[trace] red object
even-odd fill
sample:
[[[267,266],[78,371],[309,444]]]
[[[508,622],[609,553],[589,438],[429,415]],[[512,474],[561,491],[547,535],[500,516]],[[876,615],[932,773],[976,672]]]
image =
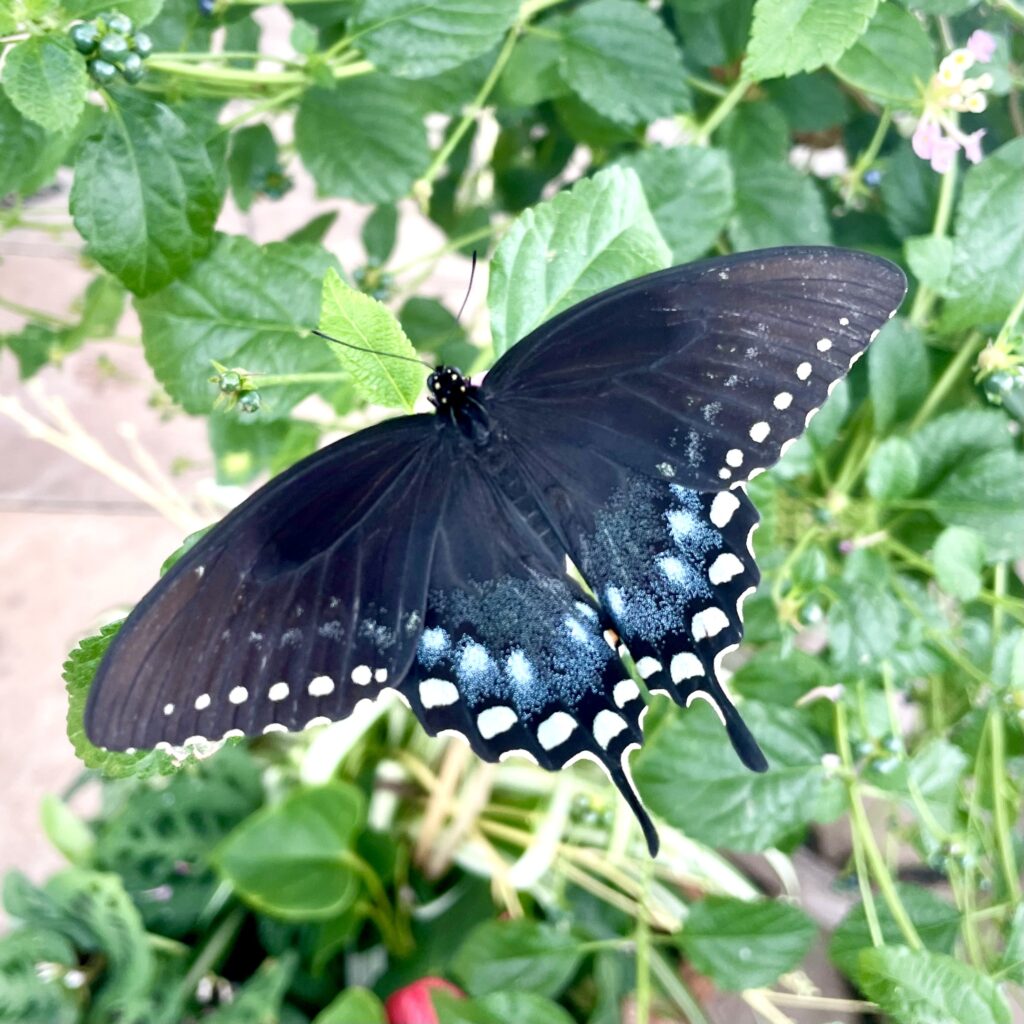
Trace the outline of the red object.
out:
[[[438,1018],[430,996],[432,990],[440,989],[460,998],[464,997],[464,993],[454,985],[444,979],[436,977],[424,977],[394,992],[385,1002],[385,1008],[388,1024],[438,1024]]]

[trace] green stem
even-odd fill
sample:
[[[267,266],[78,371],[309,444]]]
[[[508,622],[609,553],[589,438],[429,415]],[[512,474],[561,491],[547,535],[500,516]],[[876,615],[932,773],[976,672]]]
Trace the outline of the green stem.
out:
[[[491,70],[474,99],[454,129],[437,152],[427,170],[413,188],[414,195],[428,196],[434,180],[438,177],[450,156],[482,110],[510,57],[523,26],[522,19],[508,31],[501,50]]]
[[[955,195],[958,170],[958,162],[954,160],[949,170],[943,175],[931,234],[934,239],[946,236],[950,223]],[[910,322],[916,326],[923,326],[927,321],[937,297],[926,285],[921,284],[916,294],[909,316]]]
[[[908,432],[912,433],[923,425],[932,415],[958,380],[964,370],[983,345],[984,339],[980,333],[973,331],[948,365],[909,425]]]
[[[857,830],[853,828],[851,823],[851,835],[856,874],[872,945],[878,947],[884,945],[884,939],[870,883],[870,878],[861,838]],[[836,703],[836,732],[837,746],[844,769],[844,781],[849,790],[856,782],[856,773],[849,740],[845,708],[841,700]]]
[[[881,113],[877,126],[868,146],[857,159],[854,169],[854,175],[858,178],[862,177],[865,171],[869,169],[876,159],[878,155],[892,121],[892,115],[890,107],[886,106]]]
[[[671,1001],[689,1024],[710,1024],[697,1001],[689,991],[674,968],[660,951],[652,948],[650,958],[651,971],[667,999]]]
[[[706,119],[698,128],[695,135],[695,142],[700,145],[706,145],[714,131],[715,131],[741,101],[752,83],[741,77],[732,86],[717,105],[712,110]]]
[[[1014,0],[992,0],[992,6],[1000,10],[1019,25],[1024,27],[1024,8]]]
[[[275,95],[256,103],[232,119],[220,125],[218,131],[222,133],[228,133],[251,118],[260,114],[267,113],[284,105],[301,94],[303,90],[303,86],[296,86],[292,88],[283,90]]]
[[[267,375],[251,374],[253,382],[260,390],[268,387],[285,386],[299,384],[324,383],[338,382],[351,380],[351,376],[343,372],[324,371],[290,374]]]
[[[254,62],[264,60],[279,63],[287,66],[302,67],[300,63],[291,58],[275,56],[268,53],[249,51],[222,51],[218,52],[204,51],[194,52],[162,51],[151,54],[147,59],[148,64],[154,61],[175,63],[182,62],[224,62],[232,60],[246,60]]]
[[[894,919],[909,946],[914,949],[922,949],[922,942],[898,895],[891,874],[875,841],[863,802],[857,777],[852,772],[845,780],[848,794],[851,818],[851,830],[860,840],[867,863]],[[853,764],[846,723],[846,708],[840,700],[836,705],[836,735],[842,761],[845,767],[852,770]]]
[[[992,780],[996,838],[1000,860],[1010,900],[1015,903],[1020,901],[1022,896],[1020,880],[1014,854],[1011,822],[1007,810],[1008,795],[1006,788],[1005,726],[1002,711],[996,703],[990,713],[991,776]]]
[[[177,1013],[168,1015],[175,1018],[184,1016],[183,1011],[193,997],[200,980],[219,963],[230,947],[247,914],[246,908],[237,905],[221,922],[199,950],[188,971],[178,986],[171,1004],[178,1009]]]
[[[152,57],[147,59],[147,65],[151,70],[163,72],[181,79],[190,80],[212,86],[252,86],[257,87],[306,85],[311,81],[306,70],[271,72],[252,69],[198,67],[176,59],[159,59]],[[329,69],[336,80],[370,73],[374,68],[370,61],[356,61],[339,64]]]
[[[639,1024],[649,1024],[652,1003],[650,926],[646,916],[641,914],[637,920],[635,935],[636,946],[635,965],[637,981],[636,985],[634,1019]]]
[[[395,275],[400,275],[425,263],[432,264],[449,253],[460,249],[474,242],[490,237],[498,228],[494,225],[489,224],[466,234],[450,239],[441,247],[431,252],[413,259],[395,268],[389,268],[391,273]]]
[[[23,317],[29,320],[44,323],[56,328],[69,328],[75,325],[72,322],[40,310],[25,306],[0,296],[0,307],[10,312]]]
[[[1011,333],[1016,329],[1017,325],[1024,313],[1024,290],[1022,292],[1002,327],[997,338],[998,341],[1002,341],[1008,338]]]

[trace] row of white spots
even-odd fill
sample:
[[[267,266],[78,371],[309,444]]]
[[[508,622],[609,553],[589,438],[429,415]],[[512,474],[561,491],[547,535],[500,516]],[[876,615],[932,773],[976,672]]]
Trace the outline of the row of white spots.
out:
[[[739,500],[730,490],[717,493],[712,502],[710,510],[710,519],[714,526],[720,529],[728,525],[740,504]]]
[[[709,607],[695,614],[691,620],[691,634],[695,640],[700,640],[714,637],[728,627],[729,623],[728,619],[724,612],[718,607]]]

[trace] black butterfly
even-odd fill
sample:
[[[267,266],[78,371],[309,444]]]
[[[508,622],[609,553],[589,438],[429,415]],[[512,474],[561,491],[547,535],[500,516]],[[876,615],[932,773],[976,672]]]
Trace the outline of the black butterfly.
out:
[[[269,482],[204,537],[131,612],[99,667],[85,713],[88,736],[103,748],[124,749],[295,729],[346,717],[359,702],[391,686],[402,695],[430,734],[456,731],[487,761],[522,752],[550,770],[590,756],[604,767],[637,816],[654,854],[658,835],[630,779],[627,756],[640,742],[645,700],[619,658],[628,651],[646,685],[685,706],[698,694],[716,705],[740,759],[759,772],[768,764],[716,677],[719,658],[742,638],[741,601],[760,579],[749,542],[759,517],[741,484],[777,461],[900,304],[906,279],[894,264],[866,254],[830,248],[781,248],[709,260],[639,278],[586,300],[541,326],[500,359],[479,387],[447,366],[431,374],[427,387],[437,413],[396,418],[330,445]]]

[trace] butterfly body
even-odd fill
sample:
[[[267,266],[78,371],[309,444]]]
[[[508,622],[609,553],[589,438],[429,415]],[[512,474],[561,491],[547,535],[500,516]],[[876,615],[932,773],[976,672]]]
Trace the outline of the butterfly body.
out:
[[[757,771],[768,765],[719,680],[720,659],[742,636],[742,602],[760,578],[750,542],[758,517],[741,484],[777,460],[902,300],[906,282],[898,268],[874,257],[834,249],[782,249],[720,258],[651,275],[589,298],[542,325],[502,357],[479,386],[450,366],[436,369],[426,384],[435,413],[397,418],[334,443],[283,473],[238,507],[188,552],[129,616],[100,665],[87,705],[86,728],[94,742],[117,750],[294,729],[346,717],[358,702],[393,687],[431,734],[458,732],[487,761],[521,753],[554,770],[587,756],[603,766],[636,814],[653,852],[657,835],[629,778],[628,755],[640,742],[645,700],[635,677],[684,706],[699,696],[714,704],[743,763]]]

